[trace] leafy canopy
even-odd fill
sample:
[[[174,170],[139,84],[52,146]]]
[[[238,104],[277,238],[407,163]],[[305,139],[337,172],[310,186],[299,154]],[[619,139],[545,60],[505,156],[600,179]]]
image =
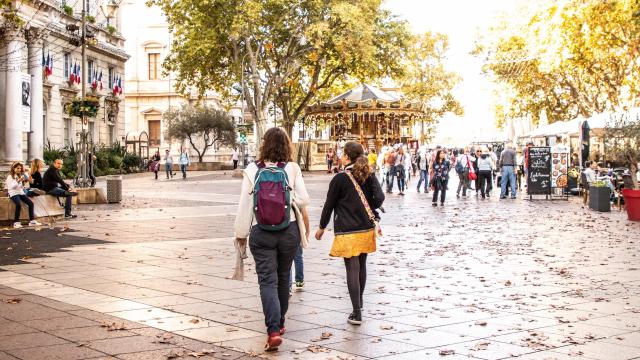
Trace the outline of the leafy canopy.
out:
[[[536,124],[542,111],[546,112],[549,122],[564,121],[580,116],[588,117],[592,114],[639,105],[640,83],[640,0],[603,1],[599,0],[570,0],[563,3],[552,3],[533,15],[525,26],[514,31],[505,23],[495,26],[486,40],[479,43],[475,52],[486,55],[485,71],[504,87],[505,103],[497,107],[499,119],[530,115]]]
[[[406,23],[398,20],[387,11],[381,9],[381,0],[293,0],[148,0],[147,4],[159,6],[166,15],[173,37],[172,52],[164,63],[166,70],[176,73],[178,91],[186,93],[195,88],[202,95],[208,90],[214,90],[223,95],[231,95],[234,88],[243,94],[249,110],[257,122],[257,139],[261,137],[269,106],[274,101],[283,111],[287,128],[300,118],[306,105],[317,97],[319,93],[345,81],[348,74],[359,81],[399,75],[403,71],[402,59],[411,37]]]
[[[165,136],[173,140],[181,141],[188,140],[192,147],[197,152],[199,159],[201,163],[205,154],[208,149],[213,146],[231,146],[235,145],[237,135],[234,123],[226,112],[214,108],[210,106],[204,106],[196,107],[188,105],[184,105],[179,108],[171,108],[164,113],[163,117],[166,128]]]

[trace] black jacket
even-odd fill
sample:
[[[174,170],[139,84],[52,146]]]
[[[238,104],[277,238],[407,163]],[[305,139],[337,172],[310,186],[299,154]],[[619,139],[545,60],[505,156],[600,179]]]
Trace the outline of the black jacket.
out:
[[[30,187],[32,188],[43,189],[43,181],[42,174],[38,171],[36,171],[36,172],[32,174],[32,182],[30,183]]]
[[[50,166],[45,173],[43,177],[43,190],[48,192],[57,187],[63,188],[65,190],[69,190],[69,186],[65,183],[61,176],[59,172],[54,166]]]
[[[374,224],[369,218],[359,196],[347,174],[343,173],[339,173],[333,177],[330,183],[325,204],[324,204],[320,222],[320,228],[325,229],[329,223],[332,212],[334,215],[334,233],[345,233],[371,229],[374,228]],[[385,196],[377,179],[374,174],[371,174],[364,184],[360,184],[362,190],[366,197],[372,211],[381,207],[384,201]]]

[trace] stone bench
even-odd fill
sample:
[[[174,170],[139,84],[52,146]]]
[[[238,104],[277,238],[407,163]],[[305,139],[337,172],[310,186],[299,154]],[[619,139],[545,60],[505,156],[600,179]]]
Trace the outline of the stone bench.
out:
[[[107,204],[106,192],[104,188],[78,188],[73,190],[79,194],[74,197],[72,202],[74,205],[81,204]]]
[[[65,208],[61,207],[56,197],[49,195],[43,195],[29,198],[34,202],[34,213],[37,218],[52,218],[63,217]],[[9,197],[0,197],[0,222],[13,221],[14,216],[15,206]],[[22,203],[21,220],[28,220],[28,207]]]

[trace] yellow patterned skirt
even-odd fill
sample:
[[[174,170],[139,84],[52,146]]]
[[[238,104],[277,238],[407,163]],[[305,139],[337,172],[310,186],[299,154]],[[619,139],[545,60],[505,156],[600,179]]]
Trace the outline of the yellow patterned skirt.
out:
[[[348,258],[358,256],[363,253],[372,253],[376,251],[376,238],[375,229],[369,229],[371,230],[366,230],[355,232],[336,234],[332,246],[329,256],[336,257]]]

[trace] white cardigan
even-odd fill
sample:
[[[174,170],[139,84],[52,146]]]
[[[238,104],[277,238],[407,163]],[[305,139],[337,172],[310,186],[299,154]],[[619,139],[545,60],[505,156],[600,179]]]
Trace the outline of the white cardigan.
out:
[[[243,178],[238,209],[234,225],[236,238],[245,239],[248,237],[253,221],[254,216],[253,209],[253,195],[251,194],[254,188],[255,177],[258,171],[257,165],[252,161],[243,172]],[[292,199],[299,208],[303,209],[311,202],[303,179],[301,170],[298,164],[289,161],[284,169],[287,174],[289,180],[289,184],[293,190],[291,191]],[[296,219],[294,210],[292,208],[291,213],[291,221]],[[277,166],[275,163],[266,163],[267,167]]]
[[[5,182],[5,186],[8,191],[9,197],[12,197],[16,195],[25,195],[23,183],[21,181],[17,180],[12,176],[10,175],[9,174]]]

